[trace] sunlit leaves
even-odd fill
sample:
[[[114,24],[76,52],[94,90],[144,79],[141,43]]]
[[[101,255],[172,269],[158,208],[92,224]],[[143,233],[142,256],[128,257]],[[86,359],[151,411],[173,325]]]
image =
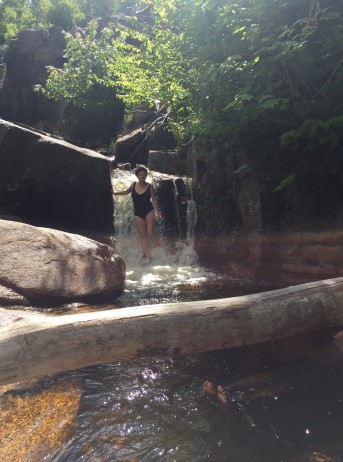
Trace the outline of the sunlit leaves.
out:
[[[308,12],[295,0],[238,0],[234,2],[223,0],[156,0],[149,4],[149,22],[141,21],[134,16],[125,18],[125,25],[116,24],[115,28],[106,30],[100,38],[95,29],[84,37],[69,38],[66,54],[70,59],[62,70],[51,70],[47,90],[49,95],[57,98],[59,94],[66,98],[82,100],[85,90],[95,83],[116,88],[117,95],[131,108],[153,104],[157,100],[168,106],[172,123],[189,136],[214,134],[229,137],[232,142],[241,143],[242,135],[253,122],[259,125],[274,123],[275,138],[270,137],[270,142],[283,148],[288,143],[281,137],[283,132],[299,129],[300,122],[311,117],[324,119],[333,115],[328,112],[341,104],[333,95],[342,87],[342,71],[340,67],[342,30],[337,11],[332,8],[319,11],[315,22],[309,21]],[[333,144],[334,140],[327,138],[325,142]],[[332,126],[329,130],[338,130]]]
[[[89,24],[85,37],[78,33],[74,37],[70,34],[66,34],[67,46],[65,53],[67,60],[62,69],[51,67],[48,69],[49,77],[45,89],[37,88],[42,91],[51,99],[64,99],[80,106],[85,106],[92,103],[87,98],[87,94],[95,83],[102,85],[106,87],[114,85],[111,67],[114,60],[114,51],[111,39],[114,31],[104,29],[99,39],[97,37],[97,21],[94,21]]]
[[[8,41],[16,37],[20,30],[26,27],[31,27],[34,21],[34,19],[29,7],[29,3],[25,0],[2,0],[0,3],[0,43],[3,41]]]

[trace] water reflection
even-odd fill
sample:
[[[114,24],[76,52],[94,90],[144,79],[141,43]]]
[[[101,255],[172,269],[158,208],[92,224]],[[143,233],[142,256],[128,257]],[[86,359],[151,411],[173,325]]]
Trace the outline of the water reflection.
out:
[[[152,462],[156,461],[199,462],[209,461],[262,462],[287,461],[291,462],[342,461],[343,403],[343,370],[341,362],[324,364],[316,359],[318,353],[330,340],[333,332],[323,332],[318,343],[319,334],[300,337],[266,345],[198,355],[184,358],[160,358],[123,361],[98,367],[93,367],[47,379],[32,389],[21,386],[21,395],[41,395],[62,386],[74,395],[77,382],[80,395],[73,412],[78,416],[73,426],[69,427],[69,438],[62,443],[58,451],[42,454],[42,447],[35,453],[35,442],[33,438],[31,451],[19,459],[1,459],[8,461],[98,462],[119,461],[132,461]],[[203,393],[202,383],[206,378],[224,385],[230,398],[230,404],[224,407],[216,398]],[[51,434],[66,426],[65,417],[61,414],[59,420],[51,423]],[[41,416],[29,424],[37,429],[37,435],[41,433]],[[306,352],[299,358],[299,345],[304,345]],[[27,431],[24,426],[18,426],[17,435]],[[3,395],[8,398],[12,392]]]

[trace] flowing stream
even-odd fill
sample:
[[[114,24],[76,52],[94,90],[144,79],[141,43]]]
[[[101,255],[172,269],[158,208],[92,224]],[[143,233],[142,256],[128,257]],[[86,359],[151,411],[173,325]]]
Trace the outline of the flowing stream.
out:
[[[1,423],[0,428],[0,460],[8,462],[153,462],[157,461],[172,462],[343,462],[343,361],[332,356],[330,344],[334,334],[333,329],[266,344],[183,357],[142,358],[78,370],[0,388]],[[188,179],[183,179],[185,187],[178,202],[177,179],[155,174],[154,182],[158,191],[166,180],[175,192],[172,214],[165,210],[165,222],[157,226],[163,247],[155,249],[152,262],[147,265],[142,263],[138,238],[133,222],[130,196],[116,196],[115,245],[117,252],[123,256],[127,265],[127,282],[122,296],[111,305],[102,306],[76,305],[61,307],[60,313],[88,310],[113,309],[126,306],[227,297],[266,290],[260,283],[229,278],[213,269],[199,266],[193,245],[196,211]],[[224,385],[230,403],[225,407],[215,396],[205,393],[202,387],[204,380]],[[129,172],[115,173],[113,182],[116,189],[124,188],[134,180]]]

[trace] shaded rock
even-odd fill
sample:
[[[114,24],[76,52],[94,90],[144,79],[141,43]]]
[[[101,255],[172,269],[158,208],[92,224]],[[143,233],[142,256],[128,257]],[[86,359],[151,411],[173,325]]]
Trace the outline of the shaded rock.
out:
[[[131,130],[134,130],[141,127],[145,124],[147,124],[153,120],[156,116],[156,112],[155,110],[147,106],[140,109],[128,112],[129,115],[131,119],[128,127],[130,131]]]
[[[87,98],[91,103],[81,108],[71,102],[64,108],[59,121],[58,127],[60,135],[66,140],[74,144],[87,147],[93,149],[109,144],[114,139],[122,125],[124,114],[124,106],[122,102],[116,98],[116,91],[112,88],[103,88],[99,85],[94,85],[87,93]]]
[[[249,217],[248,212],[241,209],[244,204],[243,197],[247,197],[251,198],[251,193],[244,195],[240,189],[240,185],[236,177],[233,173],[238,167],[230,164],[225,151],[217,150],[213,148],[210,141],[204,140],[202,142],[198,141],[185,146],[187,163],[187,173],[192,179],[194,191],[194,198],[197,205],[197,232],[209,232],[212,236],[214,233],[223,232],[228,233],[235,232],[243,227],[250,229],[244,222],[243,217],[244,212]],[[239,195],[241,195],[242,200],[239,200]]]
[[[188,223],[187,224],[188,218],[187,220],[188,208],[188,202],[191,198],[190,190],[187,190],[186,184],[182,178],[177,178],[175,181],[176,193],[177,191],[176,198],[180,230],[180,236],[183,240],[187,237]]]
[[[166,151],[175,150],[177,145],[177,141],[174,135],[168,126],[169,125],[157,125],[154,130],[150,133],[149,140],[149,150],[151,151],[158,150],[162,150]]]
[[[6,68],[5,64],[1,63],[0,64],[0,90],[1,90],[6,74]]]
[[[163,219],[161,223],[163,236],[174,237],[184,239],[187,237],[187,231],[188,227],[187,218],[188,202],[191,198],[191,192],[188,185],[185,182],[183,178],[179,178],[154,172],[154,183],[156,190],[159,206]]]
[[[177,205],[175,199],[175,185],[173,179],[165,179],[162,181],[157,182],[156,187],[157,194],[160,210],[162,214],[163,218],[163,226],[164,234],[170,236],[177,236],[179,232],[178,227],[178,216]]]
[[[125,277],[125,264],[122,258],[116,255],[112,255],[112,248],[108,246],[78,235],[45,228],[36,227],[22,223],[7,221],[0,221],[0,285],[3,302],[7,291],[9,298],[8,302],[12,304],[14,293],[19,294],[16,302],[20,304],[20,297],[38,305],[58,303],[65,300],[79,300],[104,299],[117,295],[123,288]]]
[[[113,202],[111,193],[110,170],[108,159],[94,151],[83,149],[67,143],[18,126],[0,119],[0,209],[6,210],[6,214],[18,216],[31,223],[59,228],[74,227],[109,231],[113,231]]]
[[[133,168],[137,164],[142,164],[147,165],[149,156],[148,145],[145,132],[140,128],[124,134],[118,137],[116,141],[116,163],[123,163],[130,162]]]
[[[261,202],[260,191],[261,187],[257,173],[252,169],[248,168],[244,168],[238,175],[240,183],[237,193],[237,203],[242,221],[241,232],[248,233],[259,233],[262,229],[262,208],[263,204]],[[249,165],[249,160],[245,153],[240,152],[238,156],[240,166],[245,166]]]
[[[25,297],[19,294],[14,290],[11,289],[11,288],[0,285],[0,305],[4,306],[9,305],[13,306],[14,305],[23,305],[27,306],[30,304],[29,300]],[[1,326],[1,321],[0,324]]]
[[[6,70],[2,72],[3,76],[3,83],[0,93],[0,116],[5,119],[26,124],[51,133],[57,134],[58,120],[65,104],[49,100],[43,95],[33,91],[34,85],[39,84],[44,85],[47,78],[47,66],[61,67],[65,61],[64,52],[66,44],[62,28],[54,26],[46,29],[23,30],[19,32],[18,37],[5,51],[3,60]]]
[[[153,151],[149,150],[149,157],[148,166],[150,170],[158,171],[162,173],[176,175],[187,175],[186,160],[187,159],[183,159],[178,152],[172,151]]]

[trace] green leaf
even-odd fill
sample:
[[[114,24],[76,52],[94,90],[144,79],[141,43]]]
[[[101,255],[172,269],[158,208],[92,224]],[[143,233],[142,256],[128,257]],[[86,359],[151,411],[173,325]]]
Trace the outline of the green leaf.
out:
[[[274,192],[280,192],[295,181],[296,175],[294,174],[290,174],[290,175],[283,179],[279,184],[274,190]]]

